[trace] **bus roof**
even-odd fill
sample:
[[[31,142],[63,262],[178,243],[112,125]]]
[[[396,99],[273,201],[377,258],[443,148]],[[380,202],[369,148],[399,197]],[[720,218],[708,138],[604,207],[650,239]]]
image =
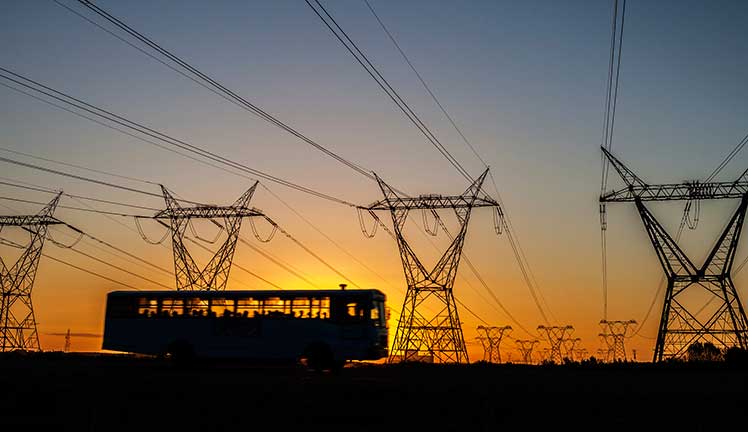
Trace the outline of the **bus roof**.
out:
[[[170,297],[177,296],[183,298],[187,298],[198,297],[202,298],[211,297],[242,297],[254,295],[259,296],[287,297],[310,296],[339,296],[354,293],[367,293],[378,294],[379,296],[386,297],[384,293],[377,289],[318,289],[312,290],[308,289],[306,290],[234,290],[212,291],[159,290],[147,291],[132,291],[128,290],[112,291],[107,294],[111,296],[136,297],[150,296],[148,297]]]

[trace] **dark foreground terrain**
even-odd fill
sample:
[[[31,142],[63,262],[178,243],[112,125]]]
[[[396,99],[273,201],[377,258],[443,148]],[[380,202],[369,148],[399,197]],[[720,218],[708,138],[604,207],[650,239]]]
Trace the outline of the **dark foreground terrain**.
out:
[[[217,363],[181,365],[162,360],[117,356],[44,353],[31,355],[7,355],[0,357],[0,431],[32,430],[119,431],[158,430],[162,431],[329,430],[363,431],[386,430],[462,431],[541,430],[698,430],[702,431],[745,430],[748,419],[748,370],[724,365],[661,365],[643,364],[538,366],[473,364],[469,365],[380,365],[352,364],[337,373],[315,373],[299,368]]]

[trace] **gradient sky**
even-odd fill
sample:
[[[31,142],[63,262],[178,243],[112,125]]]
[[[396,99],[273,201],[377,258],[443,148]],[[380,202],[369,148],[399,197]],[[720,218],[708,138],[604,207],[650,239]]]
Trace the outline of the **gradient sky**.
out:
[[[498,298],[522,326],[532,331],[539,325],[570,325],[592,355],[600,346],[598,321],[603,317],[598,210],[601,131],[608,59],[612,1],[487,1],[455,2],[370,0],[372,5],[494,174],[503,202],[538,284],[550,322],[544,322],[522,278],[506,237],[494,235],[490,211],[476,209],[464,250]],[[340,155],[358,163],[409,193],[459,194],[467,183],[416,130],[302,0],[262,2],[214,1],[100,1],[96,3],[239,94]],[[0,3],[0,65],[114,112],[256,168],[358,204],[367,204],[382,197],[376,185],[292,136],[256,118],[110,36],[50,0],[8,0]],[[613,151],[645,180],[655,183],[705,178],[748,131],[748,85],[745,81],[748,5],[740,1],[630,1],[627,5],[623,54]],[[186,199],[231,204],[252,182],[138,141],[0,86],[0,147],[165,184]],[[263,188],[251,202],[360,286],[382,288],[392,307],[400,310],[405,284],[395,242],[381,231],[373,240],[361,235],[355,210],[265,182],[266,186],[374,272],[369,271],[326,240]],[[627,342],[640,359],[651,359],[662,300],[654,297],[662,272],[632,204],[609,205],[609,278],[608,319],[643,320],[652,301],[655,305],[639,335]],[[376,22],[363,1],[334,1],[323,4],[462,164],[476,177],[483,165],[463,143]],[[50,333],[102,333],[105,293],[122,287],[42,258],[34,290],[34,302],[43,349],[61,349],[64,339]],[[59,209],[55,216],[169,269],[173,264],[170,247],[148,245],[136,234],[134,221]],[[160,200],[4,164],[1,176],[80,194],[160,207]],[[478,316],[492,325],[513,325],[515,338],[529,338],[500,308],[463,264],[454,294]],[[242,236],[295,266],[321,286],[335,287],[342,279],[283,236],[260,245],[245,222]],[[683,246],[699,262],[737,202],[704,203],[699,230],[685,232]],[[234,261],[281,285],[306,289],[307,285],[239,243]],[[154,286],[48,243],[44,252],[143,288]],[[111,256],[84,240],[79,248],[173,287],[172,278]],[[472,361],[482,356],[474,328],[482,322],[463,308],[459,310]],[[676,229],[683,203],[651,206],[668,229]],[[234,268],[230,288],[270,288],[246,273]],[[428,261],[436,258],[435,249],[409,224],[413,245]],[[51,196],[0,186],[0,195],[46,202]],[[722,173],[720,179],[732,179],[745,169],[748,155],[741,153]],[[0,201],[4,214],[35,213],[39,206]],[[99,349],[99,338],[73,338],[73,350]],[[743,300],[748,294],[748,273],[734,276]],[[118,179],[118,183],[160,192],[156,186]],[[56,228],[52,234],[61,241],[73,241],[71,232]],[[90,19],[96,18],[71,0],[59,0]],[[143,226],[153,238],[164,233],[155,224]],[[3,247],[3,260],[11,263],[18,252]],[[206,238],[216,234],[210,225],[197,225]],[[443,234],[432,241],[441,248],[448,244]],[[739,247],[738,263],[747,255],[743,245]],[[80,206],[68,197],[61,204]],[[420,225],[420,213],[410,215]]]

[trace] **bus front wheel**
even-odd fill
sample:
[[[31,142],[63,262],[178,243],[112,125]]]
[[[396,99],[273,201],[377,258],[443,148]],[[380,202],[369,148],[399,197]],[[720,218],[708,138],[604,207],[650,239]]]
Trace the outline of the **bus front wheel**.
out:
[[[169,344],[167,348],[167,355],[171,358],[176,362],[182,363],[190,361],[194,358],[194,350],[191,344],[183,340],[178,340]]]

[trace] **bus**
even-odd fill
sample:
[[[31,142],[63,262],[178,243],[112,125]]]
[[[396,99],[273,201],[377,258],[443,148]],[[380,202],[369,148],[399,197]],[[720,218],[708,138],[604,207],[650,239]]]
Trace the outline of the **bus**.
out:
[[[346,290],[342,284],[340,289],[264,291],[114,291],[107,294],[102,349],[112,351],[178,358],[210,358],[256,360],[262,362],[300,362],[314,369],[340,368],[348,360],[379,360],[388,355],[388,333],[386,299],[384,293],[375,289]]]

